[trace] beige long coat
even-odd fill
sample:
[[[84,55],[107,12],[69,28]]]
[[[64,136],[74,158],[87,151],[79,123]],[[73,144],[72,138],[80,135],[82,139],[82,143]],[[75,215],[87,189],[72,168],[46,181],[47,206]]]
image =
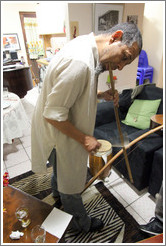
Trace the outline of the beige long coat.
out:
[[[84,133],[89,135],[93,135],[96,114],[97,96],[97,78],[95,75],[95,70],[98,60],[98,51],[93,33],[78,37],[70,42],[62,49],[55,56],[51,61],[48,67],[41,93],[39,97],[33,114],[31,135],[32,139],[32,171],[39,173],[46,171],[46,163],[53,148],[56,146],[57,158],[57,166],[58,188],[59,191],[66,194],[71,194],[80,193],[83,189],[85,184],[86,178],[88,152],[77,142],[63,134],[45,120],[44,117],[58,121],[64,121],[68,119],[76,127]]]

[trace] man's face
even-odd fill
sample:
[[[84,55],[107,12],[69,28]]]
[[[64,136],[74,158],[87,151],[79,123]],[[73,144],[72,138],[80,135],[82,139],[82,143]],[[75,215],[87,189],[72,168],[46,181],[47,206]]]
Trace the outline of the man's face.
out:
[[[109,45],[103,50],[102,55],[100,58],[100,64],[102,67],[104,72],[109,70],[109,62],[111,65],[111,69],[114,70],[119,69],[117,70],[122,70],[124,66],[125,66],[131,63],[139,54],[139,50],[138,46],[136,42],[130,47],[121,43],[121,41],[118,41],[114,42]]]

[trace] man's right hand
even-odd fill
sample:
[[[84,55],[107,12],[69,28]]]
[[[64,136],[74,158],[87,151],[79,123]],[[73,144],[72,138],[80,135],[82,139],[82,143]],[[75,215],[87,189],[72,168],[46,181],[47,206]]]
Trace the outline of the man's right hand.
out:
[[[45,118],[47,122],[54,126],[56,128],[64,134],[68,136],[69,137],[73,138],[75,140],[80,144],[90,153],[96,153],[99,148],[101,145],[97,140],[97,139],[92,136],[86,135],[83,133],[67,120],[65,121],[57,121]]]
[[[98,142],[97,139],[92,136],[85,136],[85,140],[83,145],[86,150],[90,153],[93,154],[97,152],[101,145],[102,144]]]

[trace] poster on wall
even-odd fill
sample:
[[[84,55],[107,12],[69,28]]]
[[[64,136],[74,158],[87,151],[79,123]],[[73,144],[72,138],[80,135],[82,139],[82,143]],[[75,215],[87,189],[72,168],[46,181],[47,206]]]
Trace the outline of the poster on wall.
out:
[[[115,25],[121,22],[122,22],[123,10],[123,5],[107,4],[94,4],[93,9],[93,27],[95,34],[99,34],[105,31],[106,31]]]
[[[14,34],[3,34],[3,50],[6,51],[11,51],[20,50],[20,46],[18,36],[15,32]]]

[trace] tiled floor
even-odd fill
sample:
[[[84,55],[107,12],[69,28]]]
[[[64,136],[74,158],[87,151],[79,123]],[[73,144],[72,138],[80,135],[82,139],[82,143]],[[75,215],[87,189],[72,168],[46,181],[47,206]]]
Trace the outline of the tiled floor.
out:
[[[30,137],[31,119],[32,115],[37,98],[38,92],[37,88],[34,88],[30,91],[29,91],[25,98],[21,99],[26,112],[29,119],[29,124],[28,128],[24,130],[24,136],[20,138],[15,140],[12,144],[3,144],[3,172],[7,171],[9,173],[9,177],[12,178],[28,171],[31,170],[31,135]],[[148,222],[150,218],[154,216],[155,204],[155,199],[148,193],[146,189],[140,192],[139,192],[131,185],[124,179],[112,168],[111,175],[105,180],[105,184],[109,189],[112,193],[135,219],[139,224],[143,224]]]

